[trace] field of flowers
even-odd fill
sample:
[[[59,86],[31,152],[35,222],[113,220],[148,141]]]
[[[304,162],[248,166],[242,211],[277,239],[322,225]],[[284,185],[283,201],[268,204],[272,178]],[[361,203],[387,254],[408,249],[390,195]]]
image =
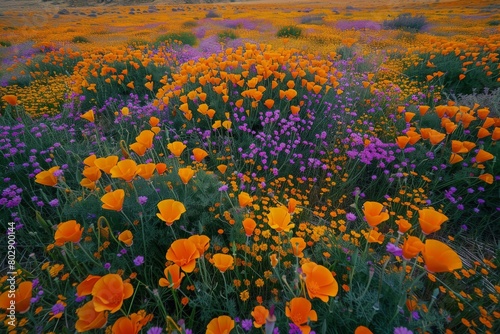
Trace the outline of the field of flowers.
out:
[[[500,333],[500,254],[500,6],[494,0],[389,2],[382,4],[362,0],[351,3],[325,1],[291,4],[264,2],[170,5],[64,7],[44,2],[38,9],[2,10],[0,25],[0,245],[2,254],[0,286],[0,332],[13,333],[358,333]]]

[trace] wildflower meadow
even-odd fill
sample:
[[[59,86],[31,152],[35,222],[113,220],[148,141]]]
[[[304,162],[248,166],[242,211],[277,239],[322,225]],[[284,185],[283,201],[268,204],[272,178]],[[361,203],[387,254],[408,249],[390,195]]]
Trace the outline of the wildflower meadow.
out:
[[[500,166],[500,5],[495,0],[339,1],[294,2],[280,0],[206,3],[201,1],[28,1],[6,2],[0,5],[0,223],[1,270],[0,275],[0,332],[5,333],[229,334],[372,333],[500,333]]]

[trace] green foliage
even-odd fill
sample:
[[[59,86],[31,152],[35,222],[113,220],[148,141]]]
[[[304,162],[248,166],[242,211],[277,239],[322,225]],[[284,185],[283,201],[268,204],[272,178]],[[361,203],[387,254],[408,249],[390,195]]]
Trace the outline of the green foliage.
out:
[[[87,38],[83,36],[76,36],[72,38],[72,42],[75,43],[90,43],[90,40]]]
[[[395,18],[391,20],[384,20],[383,25],[385,29],[389,29],[396,30],[400,29],[409,31],[413,32],[417,32],[423,29],[427,24],[426,18],[422,15],[413,16],[408,13],[404,13]]]
[[[197,39],[195,35],[193,33],[184,31],[182,32],[174,33],[170,33],[159,36],[156,40],[156,45],[158,45],[162,43],[167,43],[173,45],[179,44],[180,45],[188,45],[193,46],[197,43]]]
[[[9,47],[13,44],[9,41],[0,41],[0,46],[5,47]]]
[[[237,33],[233,30],[232,29],[228,29],[220,32],[217,34],[219,42],[225,42],[228,40],[233,40],[238,38],[239,37]]]
[[[285,26],[280,28],[277,33],[276,36],[282,38],[298,38],[302,36],[302,30],[300,27],[293,25],[288,25],[290,26]]]

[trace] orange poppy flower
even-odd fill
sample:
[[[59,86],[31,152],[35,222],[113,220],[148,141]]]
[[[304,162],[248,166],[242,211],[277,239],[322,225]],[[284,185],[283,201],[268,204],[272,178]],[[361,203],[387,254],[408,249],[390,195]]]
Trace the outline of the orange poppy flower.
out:
[[[189,273],[193,271],[196,265],[196,261],[200,256],[196,246],[191,240],[185,239],[178,239],[173,242],[169,248],[166,254],[166,259],[173,262],[181,267],[184,272]]]
[[[188,239],[194,243],[201,257],[203,255],[205,251],[209,248],[210,244],[210,239],[208,236],[204,235],[193,235],[188,238]]]
[[[305,276],[306,289],[307,289],[309,298],[313,299],[316,297],[320,299],[324,302],[328,302],[329,297],[335,297],[338,292],[338,284],[330,270],[323,266],[317,264],[313,262],[302,264],[301,269]]]
[[[95,122],[95,115],[93,110],[90,110],[85,113],[81,115],[80,114],[80,118],[84,119],[92,123]]]
[[[156,164],[152,163],[148,163],[146,164],[141,164],[137,165],[137,170],[136,174],[143,178],[143,179],[148,180],[152,177],[153,174],[156,169]]]
[[[123,207],[123,204],[125,196],[125,191],[122,189],[117,189],[117,190],[109,192],[101,197],[101,201],[104,203],[102,206],[103,209],[117,211],[121,211]]]
[[[11,106],[16,106],[18,102],[17,96],[13,95],[4,95],[3,97],[2,95],[2,100],[4,100],[6,102]]]
[[[85,165],[91,167],[96,165],[94,163],[97,158],[95,154],[93,154],[83,160],[83,162]]]
[[[303,334],[309,334],[311,330],[310,326],[306,325],[310,321],[317,321],[318,319],[316,311],[312,310],[312,305],[310,301],[305,298],[301,297],[294,297],[291,301],[287,303],[286,310],[286,315],[295,325],[299,327]]]
[[[128,116],[130,113],[130,111],[128,107],[123,107],[120,111],[123,116]]]
[[[256,224],[255,220],[254,220],[250,218],[245,218],[242,223],[245,231],[246,236],[248,237],[252,236],[253,232],[255,229],[257,224]]]
[[[93,303],[94,301],[94,308],[96,312],[109,311],[112,313],[119,311],[123,303],[123,300],[131,297],[134,290],[133,286],[127,282],[123,282],[122,278],[117,274],[107,274],[99,279],[94,285],[92,289]]]
[[[240,192],[242,193],[238,194],[238,199],[240,207],[244,208],[245,207],[249,205],[253,202],[253,198],[246,192]]]
[[[469,150],[464,146],[463,142],[456,140],[452,140],[451,142],[452,148],[452,152],[456,154],[465,153],[467,153]]]
[[[80,184],[81,186],[89,189],[92,190],[96,188],[96,183],[86,178],[83,178],[80,182]]]
[[[201,162],[204,158],[208,156],[208,154],[205,150],[198,148],[194,148],[192,152],[194,157],[197,162]]]
[[[130,230],[126,230],[122,232],[121,232],[118,237],[118,240],[122,242],[127,246],[131,246],[133,243],[133,235],[131,231]]]
[[[404,219],[399,219],[395,221],[398,226],[398,233],[403,234],[407,231],[412,227],[412,225],[408,220]]]
[[[291,198],[288,200],[288,211],[292,216],[295,211],[296,207],[298,203],[297,199]]]
[[[419,223],[423,233],[427,235],[434,232],[439,230],[441,225],[449,218],[443,214],[433,209],[427,208],[418,211],[419,215]]]
[[[481,139],[491,135],[491,131],[490,133],[488,130],[484,128],[480,128],[477,135],[478,138]]]
[[[78,243],[81,239],[81,236],[83,232],[83,227],[78,223],[74,220],[70,220],[59,224],[54,236],[56,246],[61,246],[68,242]]]
[[[373,332],[366,327],[364,326],[358,326],[355,330],[354,334],[373,334]]]
[[[450,157],[449,162],[451,164],[455,164],[460,162],[464,160],[460,155],[453,153],[452,153]]]
[[[381,244],[383,243],[384,239],[384,235],[374,229],[372,229],[368,232],[364,233],[364,235],[366,239],[369,243],[373,243],[375,242]]]
[[[127,182],[131,182],[137,173],[137,163],[133,160],[129,159],[126,159],[119,161],[115,166],[111,168],[110,172],[112,178],[118,178],[122,179]]]
[[[129,145],[129,148],[139,156],[144,156],[146,152],[147,148],[147,147],[137,142],[133,143],[134,144]]]
[[[416,132],[412,130],[408,131],[407,130],[406,134],[409,138],[408,144],[413,145],[421,139],[421,135]]]
[[[275,253],[274,253],[270,255],[270,262],[272,267],[275,268],[277,265],[279,261],[278,260],[277,254]]]
[[[12,295],[14,295],[15,307],[15,312],[19,314],[25,314],[29,309],[31,304],[32,292],[32,288],[33,284],[29,281],[25,281],[20,283],[13,294],[12,291],[8,290],[0,294],[0,309],[7,310],[11,305]]]
[[[118,156],[109,156],[96,159],[95,158],[94,164],[103,171],[108,174],[110,174],[111,168],[115,166],[119,160]]]
[[[362,209],[367,222],[370,226],[374,227],[385,221],[389,219],[389,214],[385,208],[381,203],[368,201],[364,203],[364,204]]]
[[[217,168],[221,174],[224,174],[225,173],[227,169],[227,165],[218,165]]]
[[[493,131],[492,136],[492,140],[496,141],[500,140],[500,127],[496,127]]]
[[[50,186],[54,187],[57,183],[59,179],[53,174],[61,168],[58,166],[54,166],[47,171],[43,171],[36,174],[35,178],[35,182],[43,185]]]
[[[136,138],[136,142],[140,144],[141,144],[147,148],[151,148],[153,145],[153,139],[155,135],[153,131],[149,130],[143,130]]]
[[[145,311],[140,311],[137,313],[133,313],[129,316],[124,316],[117,319],[111,328],[111,334],[137,334],[141,331],[142,327],[146,325],[151,319],[151,315],[145,317]]]
[[[151,127],[155,127],[159,124],[160,120],[157,117],[151,116],[149,120],[149,123]]]
[[[235,327],[235,323],[233,319],[228,316],[224,315],[218,317],[211,320],[207,326],[206,334],[229,334],[234,327]]]
[[[254,319],[253,324],[255,328],[260,328],[264,325],[266,324],[266,318],[267,318],[269,314],[269,310],[263,306],[259,305],[257,307],[256,305],[251,313],[251,314]]]
[[[404,149],[410,140],[410,137],[406,136],[399,136],[396,138],[396,142],[397,146],[401,149]]]
[[[480,149],[477,154],[475,158],[475,160],[477,163],[481,163],[486,161],[491,160],[494,158],[494,155],[482,149]]]
[[[483,181],[489,184],[493,184],[494,178],[492,174],[488,173],[483,173],[485,174],[481,174],[478,178]]]
[[[480,108],[482,109],[478,109],[477,112],[478,117],[483,120],[489,115],[490,111],[488,108]]]
[[[195,174],[195,170],[189,167],[184,167],[186,168],[179,168],[178,173],[179,177],[180,177],[182,182],[186,185],[193,177]]]
[[[426,269],[430,272],[434,273],[445,272],[450,272],[462,268],[462,262],[460,258],[456,252],[447,245],[439,241],[431,239],[427,239],[425,242],[425,245],[422,251],[423,256]]]
[[[179,269],[181,269],[177,264],[173,264],[165,268],[164,273],[164,274],[166,278],[160,278],[159,283],[160,287],[167,287],[175,289],[179,288],[182,280],[185,276],[185,274]]]
[[[179,141],[174,141],[176,142],[169,143],[167,146],[167,147],[174,156],[179,157],[182,153],[186,147],[186,145]]]
[[[275,207],[269,209],[270,213],[267,215],[268,221],[269,226],[279,232],[283,231],[286,232],[290,231],[291,229],[295,227],[295,224],[290,224],[291,216],[289,212],[287,207],[283,206]]]
[[[275,101],[272,99],[267,99],[264,101],[264,105],[269,109],[271,109],[274,105]]]
[[[212,256],[213,264],[221,273],[224,273],[225,271],[233,266],[234,260],[233,256],[227,254],[217,253]]]
[[[303,238],[299,237],[294,237],[290,239],[290,242],[292,250],[293,255],[297,257],[302,257],[304,256],[303,252],[304,248],[305,250],[306,244]]]
[[[102,277],[100,276],[92,275],[88,275],[86,279],[79,284],[78,283],[77,290],[77,295],[80,297],[90,295],[92,292],[93,287],[97,281]]]
[[[179,220],[182,214],[186,212],[186,210],[183,203],[176,201],[172,199],[169,199],[161,201],[157,204],[158,210],[159,208],[160,213],[157,213],[157,217],[163,221],[169,226],[173,224],[174,221]]]
[[[101,170],[96,166],[92,166],[90,167],[86,167],[82,172],[83,175],[88,179],[93,182],[95,182],[100,179],[100,178],[102,174]]]
[[[432,145],[436,145],[443,141],[446,136],[446,134],[444,134],[432,129],[431,131],[430,129],[429,139]]]
[[[157,163],[156,166],[157,173],[160,175],[162,174],[166,171],[167,167],[168,166],[164,163]]]
[[[76,310],[76,312],[78,319],[75,324],[76,331],[80,333],[90,331],[94,329],[101,329],[106,325],[108,317],[108,312],[104,311],[100,312],[95,311],[93,301],[91,300]]]
[[[409,260],[417,256],[422,250],[424,246],[423,242],[418,238],[413,236],[409,236],[404,242],[402,246],[402,255],[404,259]]]

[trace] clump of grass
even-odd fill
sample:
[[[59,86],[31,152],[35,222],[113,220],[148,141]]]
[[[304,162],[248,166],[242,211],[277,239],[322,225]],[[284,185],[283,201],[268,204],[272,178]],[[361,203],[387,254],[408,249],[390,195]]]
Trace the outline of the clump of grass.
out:
[[[500,25],[500,20],[496,19],[495,20],[491,20],[486,23],[490,26],[496,26]]]
[[[293,25],[289,25],[283,27],[279,29],[276,36],[282,38],[298,38],[302,36],[302,30],[300,27]]]
[[[390,20],[384,20],[383,26],[385,29],[398,30],[400,29],[403,30],[415,32],[421,31],[427,24],[426,18],[422,15],[413,16],[408,13],[401,14],[394,19]]]
[[[229,29],[230,30],[225,30],[220,32],[217,34],[219,42],[224,42],[228,40],[233,40],[239,38],[238,34],[234,31]]]
[[[185,28],[193,28],[198,26],[198,23],[194,20],[188,20],[190,21],[186,21],[182,23],[182,27]]]
[[[323,15],[306,15],[308,16],[304,16],[300,19],[300,23],[303,24],[313,24],[320,25],[324,24],[323,17]]]
[[[179,32],[177,33],[170,33],[159,36],[156,40],[156,44],[165,43],[173,44],[173,43],[177,44],[194,46],[197,42],[197,38],[196,37],[193,33],[189,32]]]
[[[205,16],[207,18],[220,18],[221,16],[222,15],[213,10],[209,10]]]
[[[76,36],[72,38],[72,42],[75,43],[90,43],[90,40],[87,38],[83,36]]]
[[[5,47],[9,47],[13,44],[11,42],[7,41],[0,41],[0,46]]]

